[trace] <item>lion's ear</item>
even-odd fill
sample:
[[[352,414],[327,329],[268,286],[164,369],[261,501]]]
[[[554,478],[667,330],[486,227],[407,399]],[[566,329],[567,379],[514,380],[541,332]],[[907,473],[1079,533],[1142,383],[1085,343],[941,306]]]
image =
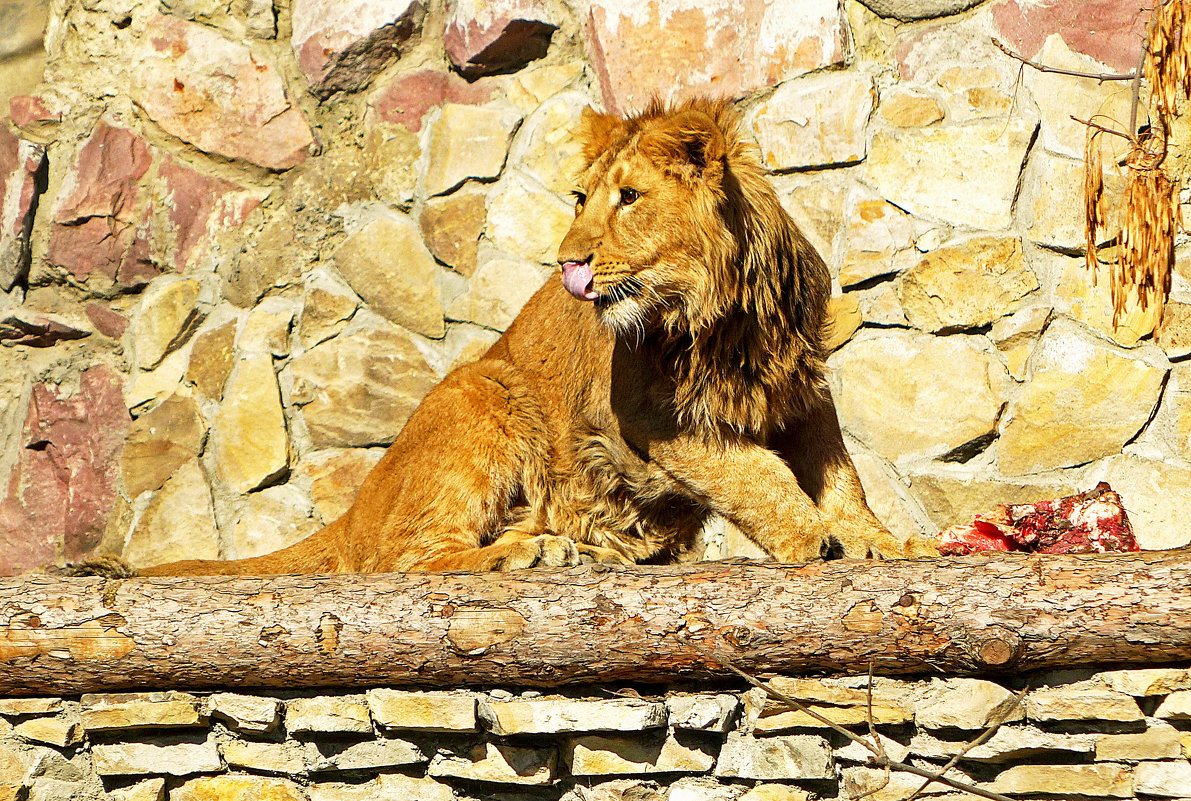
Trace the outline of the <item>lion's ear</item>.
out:
[[[595,111],[592,107],[586,107],[582,113],[577,135],[583,146],[583,155],[589,164],[593,162],[605,151],[624,133],[624,121],[615,115]]]
[[[690,110],[672,116],[641,140],[641,149],[654,160],[664,164],[668,163],[680,168],[681,172],[707,181],[718,182],[723,175],[723,161],[727,151],[726,139],[720,128],[710,116],[702,111]]]

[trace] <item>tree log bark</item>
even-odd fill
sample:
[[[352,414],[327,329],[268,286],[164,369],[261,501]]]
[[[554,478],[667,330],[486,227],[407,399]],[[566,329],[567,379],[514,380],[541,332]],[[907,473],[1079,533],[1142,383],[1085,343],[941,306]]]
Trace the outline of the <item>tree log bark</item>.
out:
[[[661,567],[540,569],[499,574],[430,574],[126,579],[28,577],[0,579],[0,695],[61,694],[136,688],[513,685],[547,687],[578,683],[659,683],[725,678],[726,669],[683,643],[686,637],[753,673],[865,672],[871,663],[877,674],[991,674],[1073,666],[1143,665],[1191,661],[1191,549],[1174,551],[1084,556],[1001,554],[888,562],[833,561],[798,566],[761,563],[710,562]]]

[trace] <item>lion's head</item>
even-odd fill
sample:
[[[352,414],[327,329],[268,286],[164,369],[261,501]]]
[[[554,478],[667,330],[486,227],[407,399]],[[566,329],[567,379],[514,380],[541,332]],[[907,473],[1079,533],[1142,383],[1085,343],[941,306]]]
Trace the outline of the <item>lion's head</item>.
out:
[[[770,414],[791,374],[821,375],[823,323],[830,279],[826,266],[783,209],[751,142],[741,135],[739,118],[728,101],[695,99],[670,108],[656,102],[640,114],[623,118],[585,110],[579,131],[587,163],[576,188],[576,218],[558,250],[564,287],[577,299],[595,303],[602,322],[619,335],[660,333],[669,344],[667,362],[679,380],[678,396],[700,397],[705,380],[728,380],[740,390],[720,417],[754,430]]]
[[[558,250],[564,285],[576,298],[595,302],[604,322],[618,332],[664,323],[670,329],[700,330],[738,307],[785,305],[782,299],[802,305],[802,313],[821,311],[829,287],[825,267],[782,209],[751,144],[739,132],[739,117],[727,101],[691,100],[671,110],[656,102],[639,115],[622,118],[585,109],[579,132],[587,162],[576,189],[576,218]]]

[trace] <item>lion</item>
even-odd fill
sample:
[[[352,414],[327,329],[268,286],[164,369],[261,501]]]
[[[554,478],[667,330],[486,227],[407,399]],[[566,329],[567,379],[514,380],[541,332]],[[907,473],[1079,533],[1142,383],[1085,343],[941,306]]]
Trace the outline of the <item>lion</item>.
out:
[[[457,368],[427,395],[363,485],[347,513],[304,541],[265,556],[234,561],[186,561],[142,569],[140,575],[438,571],[494,571],[595,562],[665,563],[691,550],[707,517],[718,512],[780,562],[804,562],[824,556],[888,558],[931,552],[928,543],[895,539],[872,513],[844,442],[825,376],[824,328],[831,279],[825,263],[786,213],[729,101],[696,99],[668,107],[659,102],[627,118],[585,109],[578,129],[585,163],[575,194],[575,218],[558,251],[559,272],[540,288],[498,341],[476,362]]]

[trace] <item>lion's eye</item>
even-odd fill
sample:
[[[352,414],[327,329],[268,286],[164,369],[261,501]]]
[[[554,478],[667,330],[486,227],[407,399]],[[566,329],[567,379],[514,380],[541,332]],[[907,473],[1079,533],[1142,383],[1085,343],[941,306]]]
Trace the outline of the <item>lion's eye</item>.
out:
[[[632,188],[626,187],[620,189],[620,205],[629,205],[635,202],[640,196],[638,191]]]
[[[586,202],[587,198],[586,194],[582,192],[574,189],[571,193],[575,199],[577,208],[583,206]]]

